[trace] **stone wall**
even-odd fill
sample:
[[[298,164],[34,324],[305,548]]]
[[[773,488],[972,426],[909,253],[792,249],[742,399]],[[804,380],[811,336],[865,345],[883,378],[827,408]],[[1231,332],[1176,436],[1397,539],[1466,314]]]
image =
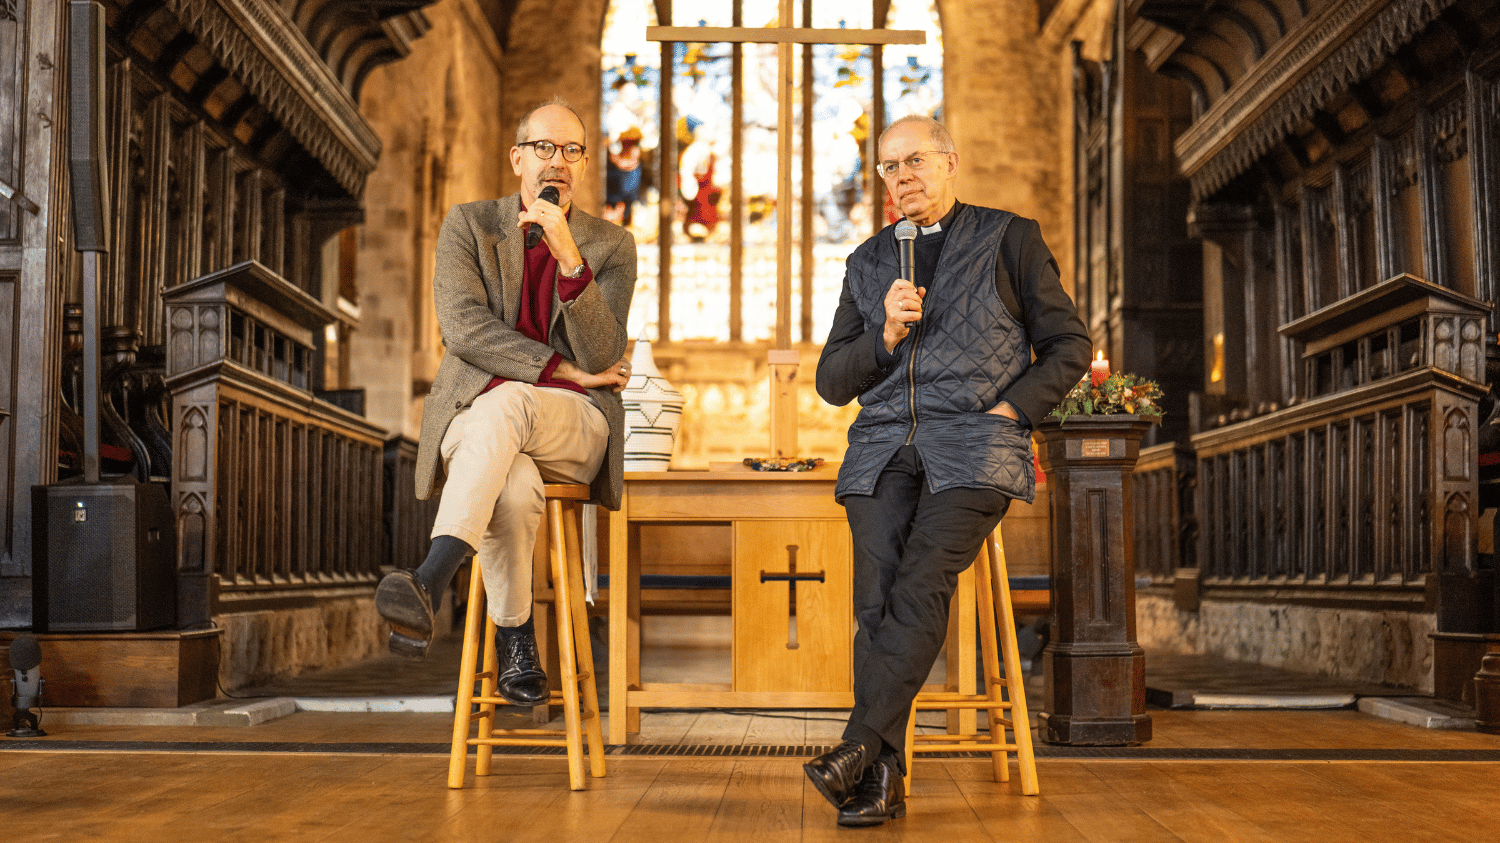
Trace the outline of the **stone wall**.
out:
[[[1349,681],[1414,689],[1425,694],[1433,692],[1433,648],[1429,633],[1435,631],[1435,619],[1432,613],[1366,610],[1204,599],[1197,613],[1177,610],[1170,595],[1140,594],[1137,598],[1137,639],[1150,655],[1151,651],[1209,655],[1334,677]]]
[[[589,137],[590,161],[596,176],[575,186],[574,202],[583,209],[596,215],[601,207],[607,144],[599,136],[602,102],[601,77],[601,45],[605,0],[573,0],[563,3],[552,0],[519,0],[510,21],[503,66],[503,95],[498,116],[505,132],[505,150],[514,144],[517,122],[534,107],[558,95],[564,99],[580,114]],[[503,194],[517,191],[520,181],[506,162],[502,181]]]
[[[383,623],[374,609],[373,592],[367,596],[323,600],[303,608],[232,613],[215,616],[224,631],[219,669],[220,684],[228,690],[264,684],[277,678],[297,675],[308,670],[338,666],[376,655],[384,649]]]
[[[228,691],[271,683],[312,670],[334,668],[387,653],[388,627],[375,611],[373,589],[366,595],[328,597],[300,608],[224,613],[214,619],[224,629],[219,667],[219,683]],[[454,620],[451,601],[445,601],[436,618],[437,629],[450,629]]]
[[[453,204],[501,196],[501,174],[510,172],[508,153],[514,137],[495,116],[501,97],[501,49],[476,0],[444,0],[424,10],[433,28],[414,43],[409,57],[373,71],[362,92],[360,110],[383,141],[380,159],[366,186],[366,220],[358,229],[356,280],[359,292],[357,324],[350,338],[350,385],[365,389],[367,418],[389,430],[415,436],[420,426],[420,404],[413,401],[435,374],[442,352],[431,295],[435,241],[446,212]]]
[[[1064,59],[1038,37],[1038,10],[1036,0],[997,0],[983,3],[938,1],[944,37],[944,121],[954,138],[961,162],[956,191],[961,201],[1002,208],[1039,221],[1045,239],[1058,261],[1065,287],[1071,291],[1073,229],[1071,192],[1063,171],[1063,154],[1072,137],[1060,133],[1059,112],[1070,104],[1070,87],[1059,87],[1058,65]]]

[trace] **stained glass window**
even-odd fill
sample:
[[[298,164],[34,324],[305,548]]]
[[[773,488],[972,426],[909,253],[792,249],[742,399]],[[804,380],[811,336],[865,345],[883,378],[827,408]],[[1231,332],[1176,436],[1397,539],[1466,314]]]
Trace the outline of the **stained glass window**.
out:
[[[794,215],[793,314],[806,313],[802,299],[811,296],[810,321],[793,317],[793,341],[821,342],[826,336],[842,282],[844,260],[853,248],[893,219],[889,207],[877,207],[868,155],[876,61],[883,63],[883,115],[879,125],[913,112],[941,118],[941,42],[936,10],[931,0],[891,2],[886,28],[926,30],[927,44],[914,46],[811,45],[812,97],[805,103],[802,47],[796,47],[793,185],[798,201],[780,202],[777,193],[777,65],[775,44],[744,44],[740,72],[734,72],[733,45],[725,43],[673,43],[669,69],[663,74],[661,44],[646,41],[645,25],[657,23],[651,0],[613,0],[608,13],[603,40],[604,129],[611,145],[606,180],[606,216],[631,228],[639,243],[639,281],[629,326],[634,337],[764,342],[775,336],[776,216],[785,206]],[[733,0],[699,0],[674,25],[763,27],[778,25],[776,0],[743,0],[737,22]],[[874,24],[871,0],[813,3],[811,27],[867,29]],[[672,185],[660,185],[661,103],[664,82],[670,86],[673,118],[669,138],[676,157]],[[664,252],[670,270],[669,325],[662,331],[660,281]],[[811,178],[803,170],[804,114],[811,117]],[[805,243],[810,244],[810,284],[802,284]],[[803,190],[809,194],[809,219],[801,220]],[[663,218],[671,228],[665,250],[660,244]],[[741,92],[740,118],[735,120],[735,90]],[[735,179],[735,148],[742,160]],[[669,202],[669,216],[661,214],[661,201]],[[799,9],[796,25],[808,25]],[[740,253],[735,271],[732,244]]]

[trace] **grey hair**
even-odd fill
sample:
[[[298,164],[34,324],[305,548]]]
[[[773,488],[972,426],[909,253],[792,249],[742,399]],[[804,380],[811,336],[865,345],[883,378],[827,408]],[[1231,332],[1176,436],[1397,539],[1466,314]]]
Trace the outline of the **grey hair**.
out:
[[[571,104],[558,95],[553,98],[532,108],[518,123],[516,139],[516,145],[528,141],[530,119],[539,111],[550,106],[559,106],[569,111],[577,119],[584,131],[587,140],[587,127],[582,117]]]
[[[941,123],[927,116],[912,114],[902,117],[892,122],[881,134],[878,140],[877,149],[883,146],[886,137],[890,131],[904,124],[917,124],[926,128],[931,142],[938,152],[950,153],[955,151],[955,145],[951,135]]]

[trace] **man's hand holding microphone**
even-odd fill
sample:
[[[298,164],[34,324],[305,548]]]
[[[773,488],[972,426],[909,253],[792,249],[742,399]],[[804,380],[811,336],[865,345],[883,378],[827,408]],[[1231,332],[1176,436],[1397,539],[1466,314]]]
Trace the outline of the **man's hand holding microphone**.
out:
[[[921,319],[926,289],[914,286],[914,242],[917,232],[915,224],[903,218],[895,227],[899,255],[901,276],[889,288],[884,300],[886,316],[883,336],[886,349],[890,353],[907,336],[913,324]]]

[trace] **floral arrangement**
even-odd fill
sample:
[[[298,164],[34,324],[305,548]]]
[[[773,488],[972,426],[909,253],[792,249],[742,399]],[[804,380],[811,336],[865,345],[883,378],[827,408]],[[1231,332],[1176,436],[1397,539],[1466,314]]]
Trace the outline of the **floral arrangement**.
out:
[[[1064,422],[1071,416],[1082,415],[1135,414],[1146,417],[1158,418],[1164,414],[1159,402],[1163,394],[1157,383],[1133,374],[1114,374],[1109,372],[1108,361],[1104,360],[1101,352],[1091,366],[1091,372],[1072,388],[1048,417]]]

